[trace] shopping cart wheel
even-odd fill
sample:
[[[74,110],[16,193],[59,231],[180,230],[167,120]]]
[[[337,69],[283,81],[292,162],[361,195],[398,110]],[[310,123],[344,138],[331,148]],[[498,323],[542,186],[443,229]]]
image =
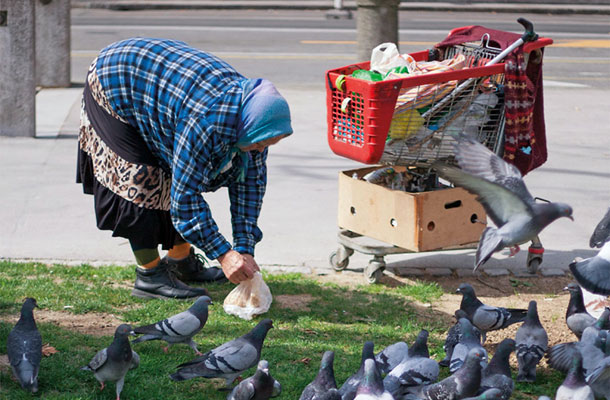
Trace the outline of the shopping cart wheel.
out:
[[[378,283],[383,275],[383,272],[385,268],[385,263],[382,256],[376,256],[371,260],[367,266],[364,271],[368,284],[373,284]]]
[[[354,250],[344,246],[340,246],[337,251],[332,252],[329,257],[329,262],[332,268],[336,271],[341,271],[345,269],[349,264],[349,257],[353,254]]]
[[[535,238],[532,242],[531,246],[528,249],[527,264],[527,268],[530,273],[535,274],[537,271],[539,266],[542,264],[543,258],[544,249],[538,238]]]

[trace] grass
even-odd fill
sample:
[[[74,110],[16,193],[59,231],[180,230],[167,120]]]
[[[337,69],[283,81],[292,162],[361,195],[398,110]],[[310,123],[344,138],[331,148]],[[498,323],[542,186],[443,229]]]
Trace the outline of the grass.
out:
[[[307,295],[310,302],[301,307],[282,307],[276,300],[265,316],[274,320],[274,328],[269,332],[261,356],[269,361],[271,374],[283,384],[282,399],[298,399],[303,389],[316,375],[323,351],[335,350],[335,374],[339,385],[359,367],[362,344],[367,340],[373,340],[377,351],[388,345],[401,340],[411,344],[421,328],[430,330],[429,348],[432,356],[439,361],[445,355],[442,349],[448,320],[416,304],[435,302],[444,292],[434,283],[419,282],[413,285],[390,288],[383,285],[362,286],[352,289],[333,284],[323,284],[298,274],[267,275],[265,279],[274,295],[293,296]],[[35,297],[42,310],[60,311],[69,314],[105,313],[114,315],[119,321],[135,325],[155,322],[189,307],[191,300],[142,300],[130,296],[134,272],[132,268],[110,267],[97,268],[86,265],[75,267],[29,263],[0,262],[0,355],[5,353],[7,336],[13,325],[5,320],[18,314],[24,297]],[[102,393],[92,374],[78,369],[89,361],[98,350],[111,344],[111,336],[86,335],[72,329],[38,322],[44,342],[54,346],[58,352],[42,360],[39,378],[39,397],[46,399],[114,399],[114,384],[109,384]],[[134,345],[141,358],[140,367],[128,373],[122,395],[123,399],[225,399],[227,394],[218,390],[224,381],[199,379],[175,383],[167,377],[179,364],[195,357],[187,345],[173,345],[168,354],[162,353],[160,341]],[[245,321],[226,314],[222,309],[222,301],[232,288],[231,284],[207,286],[214,301],[207,324],[195,339],[202,352],[243,334],[252,328],[259,320]],[[541,370],[537,384],[517,384],[513,399],[537,398],[540,394],[552,394],[564,378],[558,372]],[[32,395],[25,393],[12,378],[10,368],[0,365],[0,398],[31,399]],[[251,376],[253,368],[244,375]]]

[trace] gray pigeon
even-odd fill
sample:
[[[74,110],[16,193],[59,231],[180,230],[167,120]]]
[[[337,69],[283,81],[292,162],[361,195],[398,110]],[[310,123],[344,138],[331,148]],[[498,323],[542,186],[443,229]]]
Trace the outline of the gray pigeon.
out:
[[[502,391],[499,389],[495,388],[491,388],[486,390],[482,393],[475,397],[469,397],[462,400],[499,400],[503,398],[502,395]]]
[[[469,353],[473,349],[478,349],[483,355],[482,368],[487,367],[487,352],[482,346],[473,326],[467,318],[461,318],[458,322],[460,326],[461,336],[459,342],[454,348],[450,362],[449,369],[451,373],[455,372],[462,367]]]
[[[567,375],[561,386],[558,389],[554,400],[594,400],[594,395],[592,389],[587,385],[583,371],[582,364],[582,355],[576,353],[571,361],[571,365]]]
[[[340,386],[339,392],[342,396],[342,400],[353,400],[355,397],[357,389],[362,380],[364,376],[364,372],[365,362],[369,358],[374,360],[374,344],[371,340],[364,343],[361,359],[361,364],[358,371],[347,379],[341,387]]]
[[[32,298],[26,298],[22,306],[19,320],[8,336],[7,341],[7,354],[14,375],[23,389],[28,390],[35,394],[38,390],[38,376],[39,368],[42,357],[42,340],[34,319],[33,310],[37,305],[36,300]]]
[[[337,394],[333,396],[340,400],[341,396],[337,390],[333,367],[334,359],[334,351],[326,351],[323,355],[318,373],[315,379],[309,384],[305,388],[300,396],[299,400],[318,400],[322,398],[322,396],[332,391]],[[330,394],[329,400],[333,398]]]
[[[461,169],[437,162],[433,165],[439,176],[448,180],[457,186],[461,186],[471,193],[477,195],[477,199],[497,228],[487,227],[482,235],[477,249],[474,270],[486,262],[494,253],[506,247],[511,247],[511,254],[516,254],[519,244],[535,239],[545,227],[560,217],[572,218],[572,209],[569,205],[561,203],[537,203],[528,190],[518,169],[513,165],[509,164],[474,139],[462,136],[455,145],[455,157]]]
[[[596,322],[596,318],[587,312],[584,302],[582,291],[579,285],[575,283],[571,283],[563,289],[569,291],[570,295],[570,298],[566,312],[566,323],[569,329],[580,339],[585,328],[592,325]]]
[[[610,241],[610,207],[605,215],[600,221],[596,227],[590,239],[590,247],[593,248],[597,247],[599,248],[603,246],[606,242]]]
[[[434,360],[429,357],[429,353],[427,345],[428,331],[422,330],[414,344],[409,350],[408,356],[403,359],[401,363],[394,368],[390,372],[383,380],[383,384],[386,390],[392,394],[395,398],[402,398],[406,393],[406,388],[412,386],[417,386],[428,385],[437,381],[439,374],[439,364]]]
[[[192,339],[204,326],[208,317],[208,305],[212,304],[211,298],[207,296],[200,296],[190,308],[185,311],[153,324],[137,327],[133,330],[137,334],[144,334],[131,342],[135,344],[146,341],[155,340],[165,340],[169,345],[163,349],[166,353],[169,347],[175,343],[183,343],[187,344],[194,350],[197,355],[203,355],[198,351],[196,343]]]
[[[610,240],[603,245],[603,246],[596,256],[578,261],[573,261],[569,266],[572,273],[580,285],[592,293],[603,295],[610,295]]]
[[[369,358],[365,360],[364,369],[364,375],[362,380],[358,386],[354,400],[395,400],[395,398],[388,392],[384,389],[383,383],[374,359]]]
[[[170,375],[171,379],[178,381],[186,380],[198,377],[209,378],[225,378],[227,388],[229,388],[235,379],[243,372],[257,364],[260,359],[261,355],[262,346],[268,332],[273,327],[271,319],[263,319],[248,333],[238,338],[223,344],[188,362],[179,365],[177,372]]]
[[[397,342],[387,347],[376,355],[375,358],[379,371],[382,375],[386,375],[400,363],[408,354],[409,346],[404,342]]]
[[[515,340],[506,337],[499,345],[489,364],[482,372],[481,388],[479,389],[482,391],[493,388],[498,388],[501,392],[500,399],[507,400],[511,397],[514,387],[514,383],[512,379],[509,361],[510,355],[515,349]]]
[[[597,399],[598,398],[602,398],[609,400],[610,398],[610,353],[587,375],[586,381],[593,391]]]
[[[473,287],[467,283],[462,283],[458,288],[456,292],[462,294],[462,300],[460,305],[460,309],[466,312],[470,320],[475,327],[480,330],[483,344],[486,339],[486,333],[495,330],[503,329],[515,323],[523,322],[527,314],[527,310],[523,309],[517,309],[491,306],[483,304],[477,297]]]
[[[461,335],[459,320],[461,318],[467,318],[468,320],[468,316],[462,309],[457,309],[454,314],[456,321],[454,325],[449,329],[443,348],[445,352],[445,358],[439,362],[439,365],[445,367],[449,367],[454,347],[459,342]],[[474,328],[476,334],[479,340],[481,336],[480,331],[476,328]]]
[[[475,396],[480,386],[482,374],[481,369],[481,364],[486,356],[480,349],[471,349],[468,354],[465,362],[460,369],[453,374],[439,382],[431,385],[407,389],[413,395],[407,395],[404,399],[445,400],[456,400],[465,398]]]
[[[114,339],[110,346],[99,351],[87,365],[80,370],[92,371],[95,377],[101,385],[101,390],[103,390],[106,382],[116,382],[116,400],[120,400],[120,394],[123,388],[125,376],[129,370],[137,368],[139,364],[140,359],[137,353],[131,349],[128,335],[134,336],[133,328],[127,324],[123,324],[118,326],[115,332]]]
[[[244,380],[237,385],[228,396],[226,400],[267,400],[271,398],[279,396],[281,392],[281,384],[271,376],[269,372],[269,366],[267,360],[261,360],[254,375]]]
[[[548,335],[544,328],[540,322],[537,310],[537,302],[532,300],[529,304],[528,313],[524,322],[517,331],[515,340],[516,344],[516,353],[518,362],[519,370],[517,378],[517,382],[535,382],[536,378],[536,367],[548,349]]]

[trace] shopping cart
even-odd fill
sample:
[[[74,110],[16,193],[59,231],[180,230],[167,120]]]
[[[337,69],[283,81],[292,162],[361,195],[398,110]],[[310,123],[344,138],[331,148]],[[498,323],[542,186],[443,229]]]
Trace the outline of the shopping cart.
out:
[[[407,191],[420,192],[447,188],[435,175],[432,165],[437,160],[455,164],[453,146],[461,133],[475,138],[497,154],[502,155],[504,151],[504,100],[505,64],[500,61],[515,48],[522,44],[525,57],[536,50],[552,44],[552,39],[537,37],[529,21],[521,18],[517,21],[527,30],[521,38],[506,49],[491,46],[489,35],[485,35],[477,42],[464,43],[440,49],[427,50],[410,54],[414,62],[434,61],[464,63],[464,68],[441,72],[401,77],[374,82],[352,77],[354,70],[369,70],[370,62],[354,64],[327,71],[327,106],[328,140],[331,150],[338,155],[367,164],[378,164],[405,167],[400,177]],[[384,255],[419,251],[423,247],[411,246],[407,248],[392,242],[367,241],[368,237],[362,230],[348,228],[349,222],[342,222],[340,217],[338,240],[339,246],[329,257],[330,265],[339,272],[348,266],[350,256],[356,251],[374,256],[363,272],[370,283],[377,282],[385,268]],[[534,274],[542,261],[543,248],[537,237],[528,250],[527,269]],[[446,242],[434,251],[475,246],[478,240],[471,237],[468,244],[455,232],[455,243]],[[479,212],[472,214],[471,223],[485,222],[485,216]],[[354,179],[364,178],[354,172]],[[464,29],[456,28],[449,35]]]

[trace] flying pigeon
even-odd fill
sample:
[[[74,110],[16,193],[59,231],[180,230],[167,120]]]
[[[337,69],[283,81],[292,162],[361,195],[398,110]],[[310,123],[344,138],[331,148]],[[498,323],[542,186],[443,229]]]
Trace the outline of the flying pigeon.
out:
[[[324,395],[332,390],[336,393],[336,397],[341,398],[336,386],[336,382],[334,374],[333,364],[334,360],[334,351],[326,351],[323,355],[318,373],[315,379],[309,384],[305,388],[300,396],[299,400],[319,400],[323,394]]]
[[[404,342],[397,342],[387,347],[376,355],[375,358],[379,371],[382,375],[386,375],[400,363],[408,354],[409,346]]]
[[[507,400],[510,398],[514,388],[514,383],[512,379],[509,361],[510,354],[515,350],[515,340],[506,337],[499,345],[489,364],[482,372],[481,387],[481,391],[493,388],[498,388],[501,392],[500,399]]]
[[[477,195],[477,199],[497,228],[487,227],[482,235],[477,249],[474,270],[486,262],[494,253],[510,246],[512,256],[519,250],[518,245],[536,238],[545,227],[560,217],[572,218],[572,209],[569,205],[561,203],[537,203],[528,190],[518,169],[513,165],[509,164],[474,139],[462,136],[455,145],[456,159],[461,170],[438,161],[433,165],[439,176],[448,180],[457,186],[461,186],[471,193]]]
[[[582,365],[582,355],[576,353],[571,361],[571,365],[567,375],[561,386],[558,389],[554,400],[594,400],[594,395],[592,390],[586,383]]]
[[[580,339],[585,328],[594,324],[597,319],[587,312],[584,302],[582,291],[579,285],[575,283],[571,283],[563,289],[569,291],[570,297],[566,314],[566,323],[569,329]]]
[[[462,294],[463,297],[460,305],[460,309],[465,311],[474,326],[480,330],[483,344],[486,339],[486,333],[489,331],[503,329],[515,323],[522,322],[525,318],[527,314],[527,310],[523,309],[516,309],[490,306],[484,304],[478,299],[472,286],[467,283],[463,283],[458,287],[457,292]]]
[[[605,358],[590,372],[586,378],[586,381],[593,391],[597,399],[598,398],[602,398],[609,400],[610,398],[610,354],[607,354]]]
[[[477,349],[483,354],[482,369],[487,365],[487,352],[482,346],[478,336],[476,334],[473,326],[467,318],[461,318],[458,322],[460,326],[461,336],[459,341],[454,348],[450,362],[449,369],[451,373],[455,372],[462,367],[469,353],[473,349]]]
[[[428,331],[422,330],[419,334],[413,346],[409,349],[409,353],[383,380],[383,384],[386,390],[392,394],[395,398],[402,398],[406,393],[406,387],[426,385],[436,382],[439,375],[439,364],[434,360],[429,357],[429,353],[427,345]]]
[[[404,399],[447,400],[456,400],[465,398],[475,396],[480,386],[481,380],[481,364],[487,355],[478,349],[471,349],[468,354],[465,362],[460,369],[448,377],[437,383],[426,386],[411,388],[407,389],[414,395],[407,395]]]
[[[374,343],[370,341],[366,341],[363,347],[361,359],[361,364],[359,370],[354,374],[348,378],[340,388],[339,391],[342,397],[342,400],[353,400],[355,397],[357,389],[362,380],[364,376],[364,372],[365,362],[369,358],[374,360]]]
[[[243,372],[257,364],[261,356],[262,345],[269,330],[273,327],[271,319],[263,319],[248,333],[240,337],[225,343],[190,361],[179,365],[177,372],[170,375],[171,379],[178,381],[186,380],[198,377],[209,378],[224,378],[226,382],[226,386],[228,389],[235,379]]]
[[[190,308],[185,311],[153,324],[137,327],[133,330],[137,334],[144,334],[132,341],[133,344],[151,340],[165,340],[169,345],[163,349],[166,353],[169,347],[175,343],[186,343],[194,350],[197,355],[201,356],[203,354],[198,351],[196,343],[192,339],[204,326],[208,317],[208,305],[212,304],[211,298],[207,296],[200,296]]]
[[[607,242],[610,240],[610,207],[605,215],[600,221],[596,227],[590,239],[590,243],[589,244],[591,248],[597,247],[599,248],[603,246]]]
[[[39,368],[42,357],[42,340],[34,319],[33,313],[33,309],[38,306],[36,300],[32,298],[26,298],[22,306],[20,317],[17,323],[10,332],[7,339],[7,354],[14,375],[23,389],[28,390],[35,394],[38,390],[38,376]]]
[[[592,293],[603,295],[610,295],[610,240],[603,245],[603,246],[596,256],[578,261],[574,260],[569,266],[572,273],[580,285]]]
[[[537,310],[537,302],[532,300],[529,304],[528,312],[525,321],[517,331],[515,340],[516,344],[516,353],[518,362],[519,370],[517,378],[517,382],[535,382],[536,378],[536,367],[548,349],[548,335],[544,328],[540,322]]]
[[[139,364],[140,359],[137,353],[131,349],[128,335],[135,336],[133,329],[129,324],[122,324],[117,327],[113,341],[108,347],[101,350],[95,355],[88,365],[81,368],[81,370],[92,371],[95,377],[101,385],[101,390],[103,390],[106,382],[116,382],[116,400],[120,400],[120,394],[123,388],[125,376],[129,370],[137,368]]]
[[[369,358],[365,360],[364,367],[364,375],[362,380],[358,386],[354,400],[395,400],[393,396],[389,392],[384,389],[383,383],[374,359]]]
[[[267,360],[261,360],[258,364],[257,369],[254,375],[244,380],[237,385],[228,396],[226,400],[267,400],[271,398],[279,396],[281,392],[281,384],[271,376],[269,372],[269,366]]]
[[[499,389],[495,388],[491,388],[486,390],[478,396],[466,398],[462,400],[498,400],[502,399],[502,391]]]
[[[468,318],[468,316],[463,310],[459,309],[455,311],[454,316],[457,322],[448,330],[447,337],[443,346],[445,353],[445,358],[439,362],[439,365],[445,367],[449,367],[451,358],[455,345],[459,342],[461,335],[459,321],[460,318]],[[476,334],[480,342],[481,332],[476,328],[474,328],[475,336]]]

